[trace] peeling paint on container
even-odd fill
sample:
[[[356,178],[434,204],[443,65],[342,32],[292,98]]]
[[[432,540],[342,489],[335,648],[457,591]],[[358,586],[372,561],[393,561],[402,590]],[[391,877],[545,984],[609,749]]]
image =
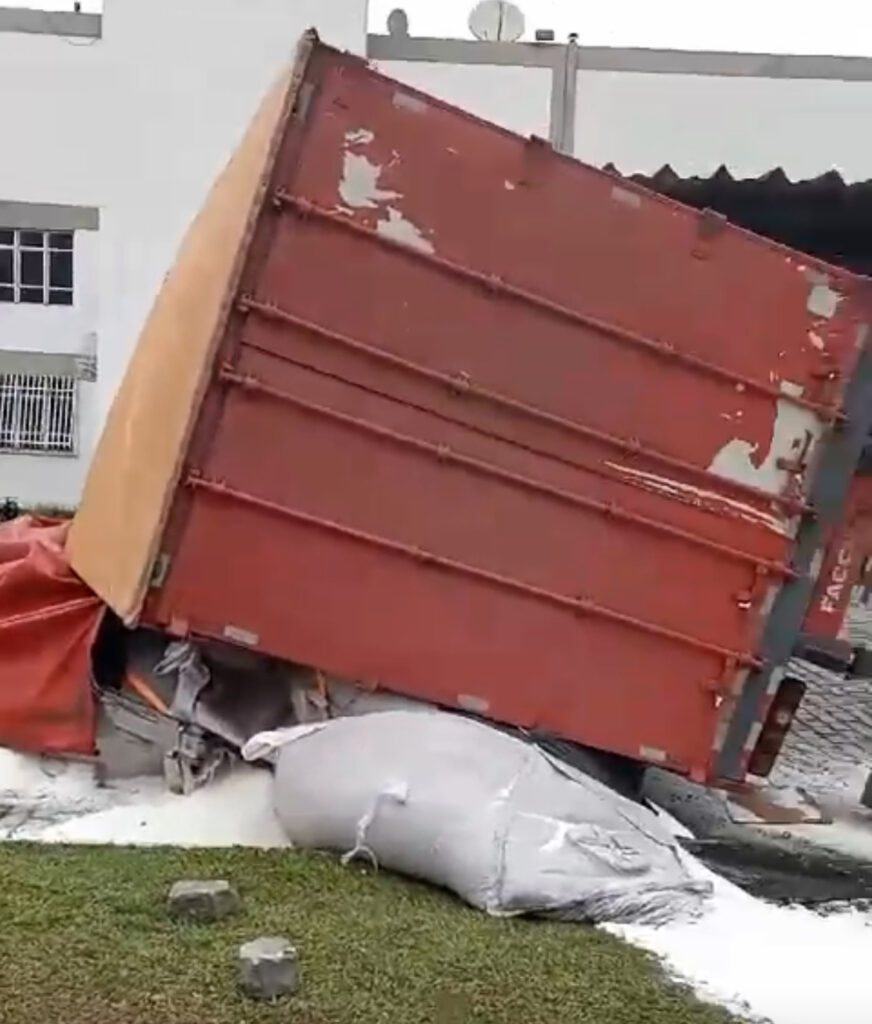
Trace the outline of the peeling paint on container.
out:
[[[642,759],[653,763],[664,764],[668,762],[668,753],[658,748],[642,745],[639,749],[639,754]]]
[[[407,92],[397,90],[393,96],[393,104],[395,108],[409,111],[416,114],[425,114],[428,108],[427,104],[423,99]]]
[[[618,203],[638,210],[642,204],[642,197],[637,193],[625,188],[616,185],[611,188],[611,196],[612,200]]]
[[[490,707],[490,702],[486,699],[478,696],[466,694],[459,694],[457,698],[457,703],[459,707],[467,711],[477,714],[486,714]]]
[[[812,314],[829,319],[835,314],[841,296],[827,285],[817,284],[811,288],[808,299],[807,308]]]
[[[731,513],[749,522],[763,526],[781,535],[790,536],[795,529],[794,521],[764,511],[753,506],[728,497],[718,492],[697,487],[677,480],[638,470],[617,463],[607,462],[606,465],[640,484],[665,496],[686,502],[716,513]]]
[[[811,286],[807,300],[807,308],[809,312],[816,316],[829,320],[834,316],[843,297],[839,292],[832,288],[829,277],[821,272],[813,270],[807,270],[805,276]]]
[[[376,226],[377,233],[382,236],[404,245],[429,253],[434,253],[434,246],[418,226],[410,221],[395,207],[387,207],[387,219],[380,219]]]
[[[368,208],[375,209],[382,203],[401,198],[399,193],[379,188],[378,181],[383,168],[369,160],[365,155],[347,152],[344,155],[343,177],[339,187],[339,195],[347,206],[356,209]]]
[[[808,338],[812,346],[819,351],[823,350],[825,346],[824,340],[819,334],[812,330],[808,331]]]
[[[233,625],[226,625],[223,630],[223,636],[229,640],[243,645],[249,647],[256,647],[259,642],[259,637],[256,632]]]
[[[410,220],[394,205],[386,205],[403,198],[401,193],[380,187],[379,181],[385,168],[361,153],[351,152],[346,148],[343,159],[343,176],[338,190],[342,203],[333,206],[337,211],[353,215],[355,210],[366,209],[380,210],[380,214],[375,226],[377,234],[403,245],[431,254],[436,250],[425,232]],[[367,129],[357,129],[344,134],[345,146],[367,145],[374,141],[374,133]],[[399,153],[394,149],[389,167],[399,163]]]
[[[374,141],[375,137],[374,133],[367,129],[363,128],[347,132],[344,137],[347,145],[351,146],[356,145],[366,145],[370,144]]]
[[[779,388],[784,396],[777,401],[775,422],[768,450],[759,465],[754,458],[759,456],[760,445],[741,438],[732,439],[718,451],[708,468],[715,475],[776,495],[782,493],[789,479],[789,470],[782,468],[783,461],[795,459],[803,452],[807,461],[823,432],[823,424],[814,412],[796,404],[791,398],[801,397],[803,390],[802,386],[783,380]]]

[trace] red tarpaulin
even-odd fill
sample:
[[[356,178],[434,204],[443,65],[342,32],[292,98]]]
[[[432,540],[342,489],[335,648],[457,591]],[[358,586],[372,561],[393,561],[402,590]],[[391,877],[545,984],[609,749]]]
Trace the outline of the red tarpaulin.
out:
[[[0,525],[0,746],[46,753],[94,753],[95,716],[90,687],[90,651],[105,608],[102,602],[69,568],[63,550],[68,523],[26,516]]]

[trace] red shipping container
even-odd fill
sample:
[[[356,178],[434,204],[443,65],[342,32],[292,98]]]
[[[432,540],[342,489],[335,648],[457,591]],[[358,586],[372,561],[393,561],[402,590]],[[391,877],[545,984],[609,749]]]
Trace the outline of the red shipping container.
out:
[[[866,341],[872,308],[864,281],[570,159],[382,76],[361,60],[322,46],[311,33],[302,41],[295,65],[273,90],[192,227],[148,321],[103,435],[67,548],[74,567],[125,620],[228,641],[350,678],[672,768],[700,780],[741,780],[806,613],[823,549],[833,534],[872,418],[872,365]]]

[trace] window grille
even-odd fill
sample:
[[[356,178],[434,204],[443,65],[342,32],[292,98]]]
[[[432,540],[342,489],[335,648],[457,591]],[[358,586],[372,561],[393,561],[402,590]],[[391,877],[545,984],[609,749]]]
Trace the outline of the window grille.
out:
[[[76,453],[76,419],[77,379],[72,376],[38,374],[0,373],[0,452],[72,454]]]

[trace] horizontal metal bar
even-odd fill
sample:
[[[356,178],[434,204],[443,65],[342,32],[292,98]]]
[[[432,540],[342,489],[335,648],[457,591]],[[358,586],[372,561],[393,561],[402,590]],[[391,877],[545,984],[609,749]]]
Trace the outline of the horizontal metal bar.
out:
[[[612,71],[633,73],[777,79],[856,81],[872,81],[872,60],[866,57],[756,53],[738,53],[719,51],[688,51],[650,48],[623,48],[579,46],[579,71]]]
[[[304,399],[273,387],[250,375],[241,374],[228,366],[220,370],[220,378],[249,392],[265,395],[275,401],[291,405],[310,414],[333,420],[355,429],[431,456],[443,463],[451,464],[578,507],[700,547],[729,559],[742,562],[773,576],[792,579],[796,574],[786,565],[757,557],[750,553],[712,540],[652,518],[627,510],[616,504],[602,501],[547,484],[533,478],[504,469],[492,463],[456,452],[448,446],[426,441]]]
[[[191,488],[203,491],[331,533],[412,559],[418,563],[462,575],[554,605],[576,614],[599,618],[746,666],[759,667],[758,660],[746,652],[739,653],[701,639],[612,610],[587,599],[567,596],[405,544],[363,531],[265,499],[222,483],[191,473],[186,482]]]
[[[452,415],[425,402],[417,402],[407,398],[400,398],[387,392],[367,386],[351,376],[321,367],[304,358],[297,358],[283,350],[246,338],[243,343],[245,348],[262,353],[272,359],[305,369],[354,389],[379,396],[389,401],[401,403],[406,407],[423,413],[442,422],[456,426],[475,434],[505,444],[564,466],[615,482],[622,486],[632,485],[632,481],[607,461],[591,459],[579,459],[502,434],[498,430],[485,428],[471,419]],[[462,392],[455,379],[422,369],[422,376],[431,378],[456,393]],[[300,320],[301,329],[313,327],[312,333],[317,337],[322,336],[309,322]],[[256,312],[258,304],[248,308],[243,301],[239,306]],[[633,453],[638,453],[638,449],[632,448]]]
[[[0,10],[0,33],[21,33],[71,37],[100,38],[102,34],[102,14],[68,11],[55,11],[3,6]]]
[[[579,70],[650,74],[850,81],[872,81],[872,59],[862,57],[709,51],[690,51],[656,48],[592,46],[579,46]],[[380,34],[369,34],[367,38],[367,56],[371,59],[385,61],[430,62],[454,64],[485,64],[521,67],[551,66],[551,51],[560,52],[561,44],[499,43],[429,37],[396,37]]]
[[[724,486],[724,481],[705,469],[631,440],[621,438],[548,412],[456,377],[415,363],[297,316],[276,306],[245,295],[238,300],[242,311],[252,311],[266,318],[291,325],[322,339],[356,352],[375,361],[387,363],[400,370],[428,380],[466,397],[473,397],[564,431],[608,446],[632,456],[642,456],[670,469],[704,481],[711,486]],[[730,490],[752,499],[775,504],[793,514],[812,511],[801,502],[786,495],[772,495],[746,484],[729,481]],[[609,478],[626,480],[604,470],[603,466],[582,465],[546,452],[550,457]]]
[[[367,38],[367,56],[369,60],[425,62],[456,64],[482,64],[494,66],[516,66],[554,68],[560,59],[562,46],[550,43],[489,41],[421,37],[401,37],[386,35],[370,34]]]
[[[275,197],[279,204],[297,209],[303,216],[315,216],[364,237],[476,284],[493,293],[507,295],[525,305],[530,306],[623,344],[648,352],[652,355],[721,380],[744,390],[752,391],[776,401],[783,401],[813,411],[826,423],[841,419],[837,410],[799,396],[783,393],[772,385],[732,371],[710,361],[682,351],[669,344],[577,311],[494,276],[489,275],[429,252],[403,245],[349,219],[346,215],[320,207],[308,200],[279,189]]]
[[[99,230],[100,212],[98,207],[64,204],[24,202],[0,199],[0,228],[11,229],[59,231],[90,230]]]

